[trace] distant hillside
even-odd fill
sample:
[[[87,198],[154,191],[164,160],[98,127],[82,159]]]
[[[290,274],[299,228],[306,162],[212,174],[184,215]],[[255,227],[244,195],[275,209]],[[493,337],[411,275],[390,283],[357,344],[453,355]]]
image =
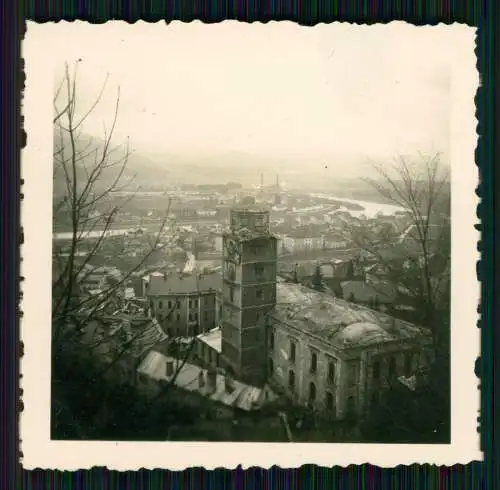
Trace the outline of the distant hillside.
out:
[[[131,190],[144,185],[148,185],[152,182],[158,184],[163,181],[167,184],[171,177],[168,169],[131,150],[128,160],[120,180],[121,186],[128,182]],[[77,163],[77,169],[78,181],[83,184],[87,179],[87,175],[95,166],[96,153],[100,157],[104,148],[104,143],[102,139],[81,134],[76,143],[76,153],[82,156]],[[96,184],[96,190],[108,188],[115,180],[121,168],[121,164],[104,170]],[[54,162],[55,166],[54,179],[54,195],[60,195],[65,193],[66,183],[64,171],[61,166]],[[112,149],[119,145],[109,157],[108,162],[112,163],[118,161],[124,157],[126,150],[126,142],[113,141]],[[69,136],[65,134],[64,138],[65,158],[69,160],[71,144]],[[54,140],[54,150],[61,146],[58,135]]]

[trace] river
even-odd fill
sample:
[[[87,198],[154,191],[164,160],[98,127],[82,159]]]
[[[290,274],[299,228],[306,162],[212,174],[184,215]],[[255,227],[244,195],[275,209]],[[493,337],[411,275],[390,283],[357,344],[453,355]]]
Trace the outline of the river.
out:
[[[113,229],[105,231],[105,235],[107,237],[125,235],[134,231],[134,229]],[[104,231],[95,230],[82,233],[81,239],[99,238],[103,235]],[[53,240],[71,240],[73,235],[72,232],[57,232],[53,234]]]
[[[310,195],[313,197],[348,203],[356,204],[363,207],[363,210],[353,210],[341,205],[341,207],[337,210],[349,212],[352,216],[357,217],[364,215],[368,218],[373,218],[379,213],[386,215],[392,215],[397,212],[404,211],[402,207],[395,205],[380,203],[376,202],[359,200],[333,196],[326,194],[315,193]]]

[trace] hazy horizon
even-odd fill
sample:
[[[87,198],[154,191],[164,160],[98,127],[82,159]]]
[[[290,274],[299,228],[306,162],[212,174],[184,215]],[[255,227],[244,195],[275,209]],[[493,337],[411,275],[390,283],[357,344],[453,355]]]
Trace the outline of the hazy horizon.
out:
[[[162,167],[186,164],[211,167],[238,166],[241,173],[256,172],[256,182],[261,172],[297,175],[306,170],[318,178],[357,177],[369,171],[368,160],[389,161],[398,154],[441,153],[447,162],[449,147],[450,91],[451,83],[450,56],[454,37],[444,29],[423,28],[401,23],[370,27],[345,24],[336,24],[302,27],[288,22],[268,24],[243,24],[232,21],[210,26],[196,22],[188,24],[155,24],[139,38],[133,29],[120,25],[62,24],[51,32],[53,38],[54,86],[58,86],[66,62],[78,61],[78,109],[82,112],[90,108],[108,72],[109,78],[101,103],[90,116],[84,128],[85,133],[95,136],[103,135],[103,124],[111,125],[118,84],[121,92],[120,111],[114,141],[119,142],[129,136],[134,154]]]

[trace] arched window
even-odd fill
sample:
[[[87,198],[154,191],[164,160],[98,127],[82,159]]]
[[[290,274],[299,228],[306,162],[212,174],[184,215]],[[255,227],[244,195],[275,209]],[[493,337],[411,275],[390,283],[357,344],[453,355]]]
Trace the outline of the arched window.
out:
[[[330,384],[334,384],[335,382],[335,365],[334,361],[329,361],[328,366],[328,381]]]
[[[291,341],[290,344],[290,360],[291,362],[295,362],[296,352],[296,346],[294,341]]]
[[[332,393],[330,392],[326,392],[326,407],[328,411],[333,411],[334,405],[334,398]]]
[[[316,373],[317,369],[317,354],[314,352],[312,352],[311,355],[311,364],[310,369],[311,373]]]
[[[314,383],[312,381],[309,386],[309,400],[312,402],[314,402],[316,398],[316,387]]]
[[[293,370],[290,370],[289,373],[289,380],[288,378],[289,389],[293,391],[295,388],[295,374]]]

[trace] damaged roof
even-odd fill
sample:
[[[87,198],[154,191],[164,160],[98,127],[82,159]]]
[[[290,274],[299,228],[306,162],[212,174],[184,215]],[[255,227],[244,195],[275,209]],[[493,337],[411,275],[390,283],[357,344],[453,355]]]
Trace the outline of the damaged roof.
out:
[[[297,329],[316,336],[339,349],[346,349],[377,344],[392,341],[414,340],[428,336],[430,332],[426,329],[395,318],[388,315],[335,297],[329,294],[315,291],[299,284],[287,283],[277,283],[277,304],[270,316],[274,319]]]
[[[173,381],[177,387],[191,392],[195,392],[215,402],[247,411],[256,410],[264,405],[277,399],[277,395],[267,386],[260,388],[248,385],[234,379],[232,381],[232,392],[226,390],[225,376],[217,373],[216,378],[215,389],[210,387],[207,381],[207,370],[186,362],[175,376],[177,364],[181,361],[151,350],[138,368],[138,372],[154,380]],[[174,363],[173,375],[167,376],[166,366],[169,361]],[[205,380],[203,386],[200,386],[199,380],[202,375]]]

